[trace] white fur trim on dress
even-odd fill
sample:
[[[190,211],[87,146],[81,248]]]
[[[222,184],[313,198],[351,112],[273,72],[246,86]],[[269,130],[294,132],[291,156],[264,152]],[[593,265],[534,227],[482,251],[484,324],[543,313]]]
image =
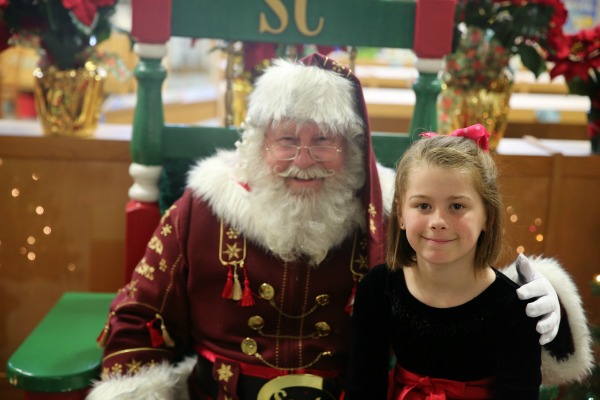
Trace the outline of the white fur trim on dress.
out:
[[[591,345],[592,341],[589,327],[580,295],[576,286],[567,272],[563,269],[558,261],[552,258],[528,257],[532,267],[546,277],[555,289],[567,315],[574,343],[575,352],[566,359],[560,361],[550,355],[548,351],[543,348],[542,355],[542,375],[543,383],[549,385],[563,384],[574,381],[580,381],[589,375],[594,364],[594,357]],[[514,281],[518,282],[517,273],[515,263],[513,263],[501,271]]]
[[[174,365],[164,362],[154,367],[144,366],[136,375],[127,375],[115,376],[95,383],[85,400],[189,400],[187,384],[187,380],[196,362],[196,357],[186,357],[181,363]]]

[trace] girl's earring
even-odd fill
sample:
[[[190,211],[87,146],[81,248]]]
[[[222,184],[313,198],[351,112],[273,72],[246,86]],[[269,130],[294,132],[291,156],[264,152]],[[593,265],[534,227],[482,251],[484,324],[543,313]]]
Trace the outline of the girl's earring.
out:
[[[403,223],[402,224],[401,222],[400,227],[402,230],[406,228],[405,227]]]

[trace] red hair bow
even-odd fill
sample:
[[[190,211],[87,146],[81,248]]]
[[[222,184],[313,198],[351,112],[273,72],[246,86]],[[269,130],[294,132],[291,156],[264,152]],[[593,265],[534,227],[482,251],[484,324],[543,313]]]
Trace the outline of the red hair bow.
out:
[[[486,130],[484,126],[480,124],[476,124],[471,126],[459,129],[452,132],[449,136],[455,136],[468,138],[476,142],[479,147],[483,150],[487,152],[489,151],[489,138],[490,134]],[[438,136],[438,134],[433,132],[426,132],[419,135],[425,138],[433,137],[434,136]]]

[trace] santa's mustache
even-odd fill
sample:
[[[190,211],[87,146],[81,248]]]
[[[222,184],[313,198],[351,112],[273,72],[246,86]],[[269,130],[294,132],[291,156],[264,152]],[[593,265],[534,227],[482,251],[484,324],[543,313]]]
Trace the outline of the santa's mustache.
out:
[[[312,179],[317,179],[330,177],[334,175],[335,171],[330,170],[319,167],[301,168],[295,165],[290,165],[286,170],[281,172],[277,173],[278,176],[285,178]]]

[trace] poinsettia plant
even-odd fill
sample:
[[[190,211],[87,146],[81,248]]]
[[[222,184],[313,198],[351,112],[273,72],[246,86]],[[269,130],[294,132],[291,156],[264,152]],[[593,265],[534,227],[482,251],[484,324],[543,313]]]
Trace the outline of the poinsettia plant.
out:
[[[40,67],[47,67],[53,66],[61,70],[80,68],[89,60],[97,56],[97,45],[108,38],[111,32],[111,25],[110,18],[115,10],[116,0],[0,0],[0,52],[13,45],[20,45],[40,50]]]
[[[591,101],[591,106],[588,116],[588,132],[595,152],[600,152],[600,24],[598,26],[571,34],[566,34],[562,28],[552,32],[548,41],[548,61],[553,63],[550,73],[551,80],[562,75],[564,77],[570,93],[589,97]]]
[[[593,28],[579,31],[573,34],[566,34],[562,29],[554,33],[549,39],[549,45],[548,60],[554,63],[549,76],[553,79],[560,75],[564,76],[566,82],[570,93],[594,97],[596,101],[600,101],[600,25]],[[600,108],[600,102],[596,108]]]
[[[562,0],[458,0],[455,16],[455,29],[453,39],[453,51],[446,58],[446,81],[450,80],[454,86],[466,88],[479,87],[487,87],[509,63],[512,56],[519,55],[523,65],[537,76],[546,70],[545,55],[548,34],[551,30],[562,26],[566,20],[567,13]]]

